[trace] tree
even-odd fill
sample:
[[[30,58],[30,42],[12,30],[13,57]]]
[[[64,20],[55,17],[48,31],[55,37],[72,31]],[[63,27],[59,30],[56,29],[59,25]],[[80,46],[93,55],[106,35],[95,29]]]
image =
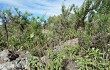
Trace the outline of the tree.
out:
[[[7,47],[8,45],[8,33],[7,24],[9,21],[9,17],[6,15],[10,15],[10,13],[6,13],[10,10],[4,10],[6,11],[2,11],[2,14],[1,12],[0,17],[2,20],[3,25],[4,29],[4,41],[6,45]]]
[[[85,21],[86,21],[86,18],[90,17],[87,15],[92,14],[89,16],[94,15],[94,13],[97,13],[99,10],[98,10],[100,8],[101,9],[101,7],[100,6],[103,5],[101,3],[103,3],[103,0],[85,0],[83,4],[80,8],[74,7],[73,10],[76,16],[76,25],[75,25],[75,29],[77,30],[79,27],[82,27],[83,29],[85,29]],[[104,4],[103,4],[104,5]]]

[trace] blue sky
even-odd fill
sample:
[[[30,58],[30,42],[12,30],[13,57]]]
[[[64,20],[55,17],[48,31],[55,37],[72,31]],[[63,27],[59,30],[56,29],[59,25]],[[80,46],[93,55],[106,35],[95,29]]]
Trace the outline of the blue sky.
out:
[[[1,10],[6,9],[10,9],[11,7],[11,9],[15,7],[18,8],[19,8],[19,10],[23,12],[28,11],[30,13],[31,13],[36,16],[41,16],[45,14],[46,16],[50,16],[57,15],[61,14],[61,6],[63,2],[63,0],[0,0],[0,9],[3,9]],[[76,6],[81,6],[84,1],[85,0],[67,0],[63,3],[67,6],[65,7],[68,7],[73,4],[78,5]]]

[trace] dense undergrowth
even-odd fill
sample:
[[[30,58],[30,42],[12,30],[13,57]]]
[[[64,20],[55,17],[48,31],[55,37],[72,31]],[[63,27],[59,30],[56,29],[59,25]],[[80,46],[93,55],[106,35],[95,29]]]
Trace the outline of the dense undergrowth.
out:
[[[65,59],[69,59],[73,61],[77,64],[79,70],[109,70],[110,68],[110,0],[85,0],[82,6],[78,8],[78,7],[73,4],[71,7],[67,8],[66,9],[65,5],[62,5],[62,14],[58,16],[53,16],[48,18],[48,20],[44,20],[44,18],[37,17],[33,17],[32,14],[26,13],[28,12],[23,13],[16,8],[15,9],[15,14],[12,13],[11,10],[5,10],[0,12],[0,17],[2,20],[3,25],[0,25],[0,50],[2,50],[6,48],[9,49],[15,50],[15,51],[20,49],[21,50],[29,50],[32,54],[33,55],[32,58],[30,58],[29,63],[32,68],[35,68],[43,70],[64,70],[65,63],[63,63]],[[52,49],[53,50],[55,46],[63,44],[65,41],[73,39],[78,37],[79,41],[78,45],[70,46],[65,46],[64,50],[57,53],[58,54],[53,53]],[[34,56],[43,57],[41,56],[48,55],[50,62],[48,66],[47,66],[44,64],[39,60],[35,60],[33,57]],[[44,24],[43,25],[40,23],[44,22]],[[74,11],[74,13],[71,13],[71,11]],[[40,67],[40,65],[43,65],[43,67]]]

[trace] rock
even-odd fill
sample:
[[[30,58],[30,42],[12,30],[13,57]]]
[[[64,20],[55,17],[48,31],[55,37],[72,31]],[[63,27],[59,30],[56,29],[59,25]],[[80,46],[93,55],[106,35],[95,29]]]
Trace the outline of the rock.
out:
[[[73,60],[69,59],[65,59],[63,62],[63,70],[78,70],[78,66]]]
[[[44,29],[43,28],[42,33],[47,35],[51,33],[51,31]]]
[[[55,54],[56,54],[64,49],[64,46],[55,46],[53,51],[54,53]]]
[[[8,57],[10,60],[11,61],[16,60],[17,57],[18,59],[19,55],[11,51],[9,51],[8,56]]]
[[[42,58],[41,56],[41,60],[44,64],[45,62],[45,64],[47,67],[50,63],[49,57],[47,56],[43,56]]]
[[[30,58],[31,55],[29,51],[17,51],[18,55],[19,53],[19,58]]]
[[[8,58],[9,51],[8,50],[4,50],[0,52],[0,58],[1,60],[6,62],[11,60]]]
[[[24,59],[18,59],[16,60],[11,62],[7,62],[2,64],[0,64],[0,70],[11,70],[9,69],[14,70],[26,70],[26,67],[28,66],[26,66],[28,62]]]
[[[0,70],[13,70],[13,69],[15,65],[13,64],[11,63],[13,62],[5,62],[7,63],[0,64]]]
[[[11,51],[7,50],[2,50],[4,51],[0,52],[0,59],[6,62],[9,61],[16,60],[17,57],[18,59],[19,55]]]
[[[54,54],[56,54],[60,51],[63,51],[64,47],[67,46],[73,46],[77,45],[79,41],[78,42],[78,38],[74,38],[76,39],[72,39],[68,40],[61,45],[55,46],[53,50]]]
[[[64,42],[63,46],[72,46],[77,45],[79,41],[78,42],[78,38],[74,38],[76,39],[72,39],[65,41],[67,42]]]
[[[27,51],[23,51],[15,52],[17,53],[7,50],[2,50],[4,51],[0,52],[0,70],[30,70],[30,66],[28,66],[28,60],[31,56],[29,52]]]

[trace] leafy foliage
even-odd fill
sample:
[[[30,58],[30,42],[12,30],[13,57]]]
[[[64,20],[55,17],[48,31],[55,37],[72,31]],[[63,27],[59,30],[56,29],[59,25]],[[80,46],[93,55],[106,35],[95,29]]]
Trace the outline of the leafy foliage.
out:
[[[80,7],[75,6],[74,4],[68,8],[63,4],[62,7],[61,11],[63,13],[57,16],[53,16],[49,17],[46,21],[42,18],[38,17],[36,18],[31,15],[33,14],[26,13],[28,12],[23,13],[16,8],[15,9],[15,14],[12,13],[11,10],[9,10],[1,11],[0,15],[0,19],[2,19],[2,23],[3,23],[0,27],[0,47],[16,50],[27,50],[31,51],[32,55],[34,55],[30,58],[29,63],[29,64],[33,69],[34,67],[36,68],[44,70],[63,70],[64,65],[63,64],[64,60],[67,59],[71,59],[71,60],[76,62],[79,70],[109,70],[110,68],[110,21],[110,0],[85,0],[82,6]],[[54,47],[58,45],[62,45],[65,41],[70,40],[75,38],[78,38],[79,40],[79,45],[71,46],[65,46],[63,51],[61,51],[56,54],[53,51]],[[50,60],[50,64],[47,66],[44,64],[39,60],[35,60],[34,57],[34,56],[38,56],[39,58],[47,54]],[[44,25],[40,24],[44,21]],[[39,66],[42,65],[43,65],[43,67]],[[74,11],[74,13],[71,12]]]

